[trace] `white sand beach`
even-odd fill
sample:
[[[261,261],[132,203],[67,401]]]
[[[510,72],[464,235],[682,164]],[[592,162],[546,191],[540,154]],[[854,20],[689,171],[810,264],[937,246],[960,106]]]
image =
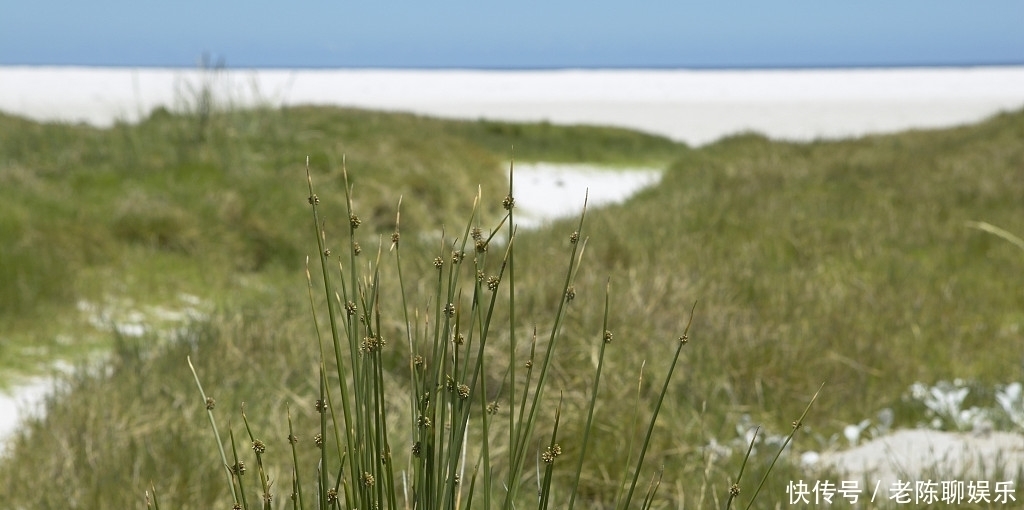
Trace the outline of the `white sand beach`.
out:
[[[1010,67],[768,70],[564,70],[530,71],[349,69],[345,70],[230,70],[203,73],[199,70],[61,67],[0,67],[0,110],[41,120],[58,120],[106,126],[118,120],[135,121],[160,105],[173,107],[207,84],[222,98],[239,105],[264,104],[276,105],[323,104],[409,112],[440,117],[620,126],[658,134],[693,145],[703,145],[737,132],[756,131],[777,139],[800,140],[847,137],[917,128],[936,128],[979,121],[998,112],[1024,108],[1024,66]]]

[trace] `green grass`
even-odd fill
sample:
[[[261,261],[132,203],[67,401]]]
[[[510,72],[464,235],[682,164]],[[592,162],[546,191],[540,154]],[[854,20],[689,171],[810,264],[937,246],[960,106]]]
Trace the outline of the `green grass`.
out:
[[[585,506],[615,500],[620,469],[646,436],[640,417],[652,415],[674,345],[698,299],[691,336],[651,436],[642,481],[664,472],[654,506],[724,506],[744,458],[736,445],[736,425],[745,413],[764,426],[763,435],[787,434],[822,382],[826,383],[795,439],[795,448],[818,448],[816,441],[889,405],[897,409],[897,426],[912,426],[919,417],[899,400],[911,383],[965,378],[986,386],[1020,379],[1024,291],[1015,277],[1024,261],[1019,248],[969,222],[985,222],[1020,236],[1023,231],[1024,112],[1000,115],[979,125],[830,142],[782,143],[747,134],[696,149],[621,130],[438,120],[406,115],[313,107],[218,112],[201,127],[189,116],[158,112],[137,126],[121,125],[105,130],[0,117],[0,265],[4,282],[0,297],[3,372],[32,372],[41,361],[62,355],[82,359],[81,345],[58,340],[74,332],[112,351],[105,365],[80,372],[48,405],[46,418],[25,423],[0,467],[0,478],[16,508],[141,506],[144,491],[155,488],[164,507],[224,505],[231,495],[185,357],[191,356],[207,393],[217,398],[218,423],[244,438],[239,407],[244,402],[249,423],[283,463],[288,406],[300,438],[297,465],[315,467],[319,357],[304,288],[304,256],[319,251],[311,238],[301,162],[310,155],[329,239],[342,239],[348,226],[341,172],[343,156],[351,179],[364,257],[373,260],[382,235],[385,259],[398,201],[402,196],[403,283],[411,311],[434,306],[438,224],[452,237],[461,236],[480,184],[483,198],[476,225],[487,227],[500,221],[511,147],[517,160],[666,165],[664,182],[622,205],[588,211],[585,258],[575,277],[576,300],[562,320],[560,343],[549,367],[549,397],[562,392],[558,438],[590,437],[576,501]],[[547,267],[564,259],[574,225],[567,221],[517,235],[515,321],[518,343],[525,350],[535,323],[543,350],[563,291]],[[91,327],[76,303],[130,300],[140,308],[173,302],[183,293],[202,297],[210,317],[192,323],[174,342],[112,337]],[[409,374],[401,314],[382,325],[397,345],[382,361],[390,385]],[[765,507],[786,499],[786,480],[808,477],[784,456],[757,498]],[[762,445],[745,466],[740,504],[752,493],[775,453]],[[271,469],[279,501],[289,492],[291,460]],[[555,506],[566,500],[575,470],[554,472]],[[604,359],[592,428],[585,424],[597,359]],[[379,293],[382,305],[399,311],[395,274]],[[711,439],[734,446],[732,455],[714,458],[705,447]],[[537,418],[550,431],[557,398]],[[606,358],[600,358],[603,329],[615,333]],[[485,385],[499,388],[503,371],[490,370]],[[565,440],[566,459],[575,459],[581,446]],[[603,328],[605,288],[611,288],[607,328]]]

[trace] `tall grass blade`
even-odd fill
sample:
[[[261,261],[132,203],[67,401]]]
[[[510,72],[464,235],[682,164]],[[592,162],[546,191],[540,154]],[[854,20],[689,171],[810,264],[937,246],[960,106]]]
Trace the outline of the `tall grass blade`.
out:
[[[655,424],[665,397],[668,391],[668,387],[672,377],[683,347],[688,343],[688,333],[691,326],[695,309],[697,303],[695,302],[691,310],[689,320],[682,334],[679,339],[676,351],[667,374],[650,420],[646,435],[642,444],[639,458],[636,464],[633,480],[628,491],[625,499],[624,508],[628,508],[637,483],[639,478],[639,474],[644,462],[645,456],[649,446]]]
[[[206,395],[203,389],[196,371],[189,355],[186,359],[199,391],[202,400],[207,409],[207,415],[217,443],[223,466],[226,472],[229,487],[231,490],[233,500],[237,502],[238,498],[234,488],[231,469],[228,463],[224,449],[213,412],[215,401]]]

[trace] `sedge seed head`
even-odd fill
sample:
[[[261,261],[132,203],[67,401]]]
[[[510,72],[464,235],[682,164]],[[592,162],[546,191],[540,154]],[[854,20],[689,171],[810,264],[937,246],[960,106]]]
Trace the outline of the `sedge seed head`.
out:
[[[545,451],[541,455],[541,460],[547,464],[553,463],[556,457],[560,456],[562,452],[561,446],[557,443],[545,449]]]

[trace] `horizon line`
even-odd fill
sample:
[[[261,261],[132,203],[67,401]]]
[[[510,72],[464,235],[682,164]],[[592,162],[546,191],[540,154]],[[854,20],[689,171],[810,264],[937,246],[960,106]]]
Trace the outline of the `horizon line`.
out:
[[[141,65],[119,64],[58,64],[0,63],[0,68],[79,68],[102,69],[153,69],[221,71],[236,70],[293,70],[324,71],[369,70],[432,71],[478,71],[511,72],[552,71],[599,71],[603,70],[618,71],[799,71],[822,70],[875,70],[898,69],[948,69],[1024,67],[1024,61],[1016,62],[913,63],[893,64],[794,65],[689,65],[609,65],[605,66],[591,65],[565,66],[554,65],[546,66],[400,66],[374,65],[338,66],[325,65],[319,66],[304,65],[294,66],[276,65],[254,66],[243,65],[235,66],[219,63],[215,65],[199,62],[193,65]]]

